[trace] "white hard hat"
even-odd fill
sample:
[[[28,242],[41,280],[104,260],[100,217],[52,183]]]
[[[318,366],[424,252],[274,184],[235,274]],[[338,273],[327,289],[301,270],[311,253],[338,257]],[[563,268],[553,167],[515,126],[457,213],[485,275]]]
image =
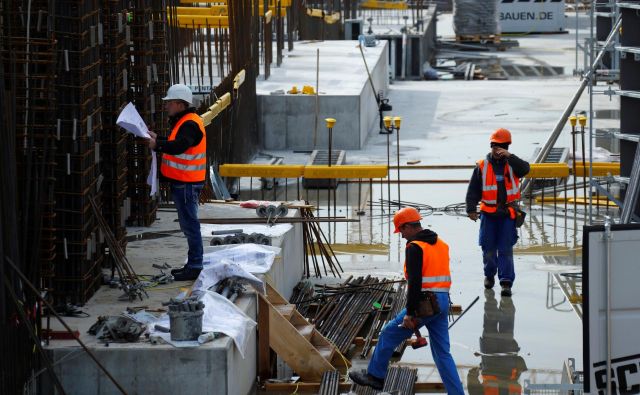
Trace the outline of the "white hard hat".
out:
[[[183,84],[174,84],[168,89],[167,94],[162,100],[164,101],[173,100],[181,100],[186,102],[190,105],[194,104],[193,103],[193,96],[192,92],[190,88]]]

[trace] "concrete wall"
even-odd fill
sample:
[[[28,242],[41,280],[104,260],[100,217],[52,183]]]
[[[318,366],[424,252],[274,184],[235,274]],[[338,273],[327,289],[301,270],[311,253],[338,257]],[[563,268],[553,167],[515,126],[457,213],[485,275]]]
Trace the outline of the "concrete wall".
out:
[[[92,351],[99,360],[129,394],[212,394],[219,395],[234,394],[245,395],[253,392],[255,383],[257,354],[256,331],[251,335],[244,359],[229,337],[225,337],[196,348],[178,348],[168,345],[157,345],[153,346],[148,343],[112,344],[108,347],[92,347]],[[54,362],[66,357],[64,361],[57,363],[54,369],[60,379],[67,394],[87,395],[91,394],[102,395],[121,394],[108,378],[86,354],[78,346],[50,349],[49,354]],[[257,304],[255,294],[248,294],[238,299],[238,305],[255,321]],[[47,374],[42,374],[42,394],[55,394],[54,388]]]
[[[258,95],[258,123],[261,139],[261,145],[264,149],[277,150],[313,150],[313,142],[316,100],[315,96],[297,95]],[[319,95],[319,111],[316,140],[316,148],[325,149],[328,145],[328,133],[324,119],[329,117],[338,119],[333,131],[333,149],[361,150],[370,132],[377,131],[377,106],[369,81],[364,79],[358,94],[332,95]],[[386,95],[388,88],[388,42],[382,41],[385,48],[374,64],[369,65],[375,87]],[[321,81],[320,93],[324,86],[330,85],[333,89],[341,83],[339,79]],[[351,57],[349,61],[362,63],[362,58]]]

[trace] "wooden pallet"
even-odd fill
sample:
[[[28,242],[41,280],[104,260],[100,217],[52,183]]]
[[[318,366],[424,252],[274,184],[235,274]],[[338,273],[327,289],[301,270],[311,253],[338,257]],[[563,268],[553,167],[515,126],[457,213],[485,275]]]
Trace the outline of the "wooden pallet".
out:
[[[498,45],[501,41],[501,35],[456,35],[456,42],[467,43],[486,43],[490,42]]]
[[[259,370],[263,372],[268,371],[268,347],[278,354],[304,381],[319,382],[326,371],[340,370],[346,372],[350,365],[349,361],[343,356],[338,349],[298,312],[295,305],[291,304],[267,283],[267,294],[259,296],[259,366]],[[262,334],[268,331],[268,338]],[[267,377],[264,373],[260,373],[261,377]]]

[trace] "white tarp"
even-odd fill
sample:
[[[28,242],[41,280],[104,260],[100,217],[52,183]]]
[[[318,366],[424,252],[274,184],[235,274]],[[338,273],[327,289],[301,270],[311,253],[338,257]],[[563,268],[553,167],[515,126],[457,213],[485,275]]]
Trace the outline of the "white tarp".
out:
[[[131,133],[138,137],[148,139],[151,137],[149,133],[148,128],[133,104],[130,101],[121,112],[118,117],[116,124]],[[156,153],[152,150],[152,163],[150,172],[147,179],[147,184],[151,186],[151,191],[150,195],[152,196],[156,194],[158,190],[157,161]]]
[[[225,261],[237,264],[250,273],[257,274],[267,273],[271,268],[276,256],[280,253],[281,249],[276,247],[247,243],[244,244],[228,245],[205,248],[205,252],[203,256],[203,265],[205,268],[209,265]]]
[[[192,288],[193,292],[192,293],[197,295],[206,291],[217,284],[221,281],[232,277],[241,278],[253,286],[257,290],[263,294],[265,294],[266,290],[263,281],[254,276],[237,263],[231,262],[225,259],[204,266]]]
[[[213,332],[222,333],[228,336],[233,340],[241,355],[244,358],[250,336],[253,330],[257,324],[243,312],[233,303],[224,297],[214,292],[206,291],[200,299],[204,304],[203,325],[203,333],[208,333]],[[167,343],[179,348],[198,347],[200,344],[196,341],[172,341],[170,337],[170,333],[165,333],[154,330],[154,325],[157,324],[169,328],[171,324],[167,313],[160,318],[161,319],[149,325],[150,331],[150,335],[162,338]]]

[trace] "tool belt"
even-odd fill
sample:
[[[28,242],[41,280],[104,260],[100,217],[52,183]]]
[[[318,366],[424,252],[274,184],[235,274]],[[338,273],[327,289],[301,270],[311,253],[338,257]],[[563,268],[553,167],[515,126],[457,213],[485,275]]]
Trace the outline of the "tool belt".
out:
[[[518,202],[514,202],[507,205],[510,207],[514,210],[515,210],[515,226],[519,228],[520,227],[524,224],[526,216],[526,212],[520,209]]]
[[[430,291],[423,291],[421,294],[421,299],[419,303],[415,313],[417,317],[422,318],[434,316],[440,313],[440,307],[435,293]]]

